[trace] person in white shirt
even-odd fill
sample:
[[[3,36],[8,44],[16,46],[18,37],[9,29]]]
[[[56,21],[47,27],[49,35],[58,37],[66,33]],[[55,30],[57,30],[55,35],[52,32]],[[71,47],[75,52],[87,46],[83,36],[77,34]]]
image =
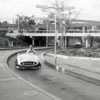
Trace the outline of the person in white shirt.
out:
[[[30,45],[28,51],[27,49],[27,53],[28,53],[32,51],[36,54],[36,51],[34,50],[32,45]]]

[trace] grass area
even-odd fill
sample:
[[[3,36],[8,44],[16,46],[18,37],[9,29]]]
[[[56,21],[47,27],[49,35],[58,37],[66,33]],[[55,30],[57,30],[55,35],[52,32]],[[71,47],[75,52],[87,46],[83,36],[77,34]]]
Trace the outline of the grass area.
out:
[[[87,48],[89,49],[82,47],[67,47],[66,50],[62,50],[61,48],[57,49],[57,54],[65,55],[70,56],[74,56],[87,57],[92,57],[99,58],[100,56],[100,47],[98,46],[90,48]]]
[[[79,56],[92,57],[100,57],[100,52],[97,52],[90,49],[83,49],[85,48],[78,49],[74,49],[70,48],[72,49],[67,49],[63,51],[57,52],[60,54],[70,56]]]

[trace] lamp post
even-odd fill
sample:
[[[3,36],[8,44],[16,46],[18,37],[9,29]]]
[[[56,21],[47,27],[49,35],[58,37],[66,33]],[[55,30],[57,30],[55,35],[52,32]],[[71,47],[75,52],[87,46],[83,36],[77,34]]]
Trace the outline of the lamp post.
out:
[[[57,37],[57,29],[56,31],[57,27],[57,24],[56,26],[57,21],[56,16],[56,12],[55,14],[55,53],[54,51],[55,55],[56,58],[56,49]]]
[[[15,15],[18,17],[18,23],[17,21],[18,29],[18,33],[19,31],[19,14]]]
[[[57,12],[55,10],[55,20],[54,18],[55,25],[54,23],[55,27],[55,41],[54,45],[55,43],[54,48],[55,60],[55,67],[57,65],[56,60],[57,60],[56,53],[57,55],[56,49],[57,37],[57,29],[56,31],[57,27],[57,24],[56,26],[57,20]],[[48,11],[49,7],[51,9],[57,9],[54,7],[50,7],[39,5],[37,5],[38,8],[47,9]]]
[[[54,53],[56,58],[56,43],[57,39],[56,41],[57,34],[56,33],[57,33],[56,28],[57,26],[56,25],[57,21],[56,16],[57,18],[56,12],[55,10],[55,21],[54,19],[55,24],[55,42]],[[37,5],[37,8],[40,8],[48,10],[51,9],[56,9],[58,8],[46,6],[41,5]]]
[[[18,33],[20,29],[19,28],[19,17],[18,20]]]

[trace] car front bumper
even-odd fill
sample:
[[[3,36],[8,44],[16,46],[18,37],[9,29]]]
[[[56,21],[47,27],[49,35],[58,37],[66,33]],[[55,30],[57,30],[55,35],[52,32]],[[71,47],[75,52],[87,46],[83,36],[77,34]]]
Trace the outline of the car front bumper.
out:
[[[34,65],[21,65],[17,64],[16,67],[20,69],[39,69],[41,65],[39,62],[38,64]]]

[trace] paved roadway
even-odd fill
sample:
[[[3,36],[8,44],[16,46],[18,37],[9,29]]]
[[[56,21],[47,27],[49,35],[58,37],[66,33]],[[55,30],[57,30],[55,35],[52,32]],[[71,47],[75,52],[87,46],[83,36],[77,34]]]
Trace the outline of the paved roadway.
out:
[[[36,85],[50,93],[63,100],[100,100],[100,86],[92,84],[87,82],[73,77],[60,72],[56,72],[58,71],[52,69],[45,65],[42,59],[41,54],[43,52],[39,51],[38,50],[38,54],[40,58],[42,64],[42,68],[39,70],[17,70],[14,65],[14,64],[16,57],[15,55],[11,60],[10,58],[9,64],[9,68],[15,73],[19,75],[26,80],[31,83]]]
[[[5,62],[8,56],[9,55],[17,51],[13,50],[10,50],[8,51],[0,51],[0,100],[60,100],[60,99],[51,94],[47,93],[46,91],[27,81],[17,75],[16,75],[10,70],[6,64],[6,62]]]

